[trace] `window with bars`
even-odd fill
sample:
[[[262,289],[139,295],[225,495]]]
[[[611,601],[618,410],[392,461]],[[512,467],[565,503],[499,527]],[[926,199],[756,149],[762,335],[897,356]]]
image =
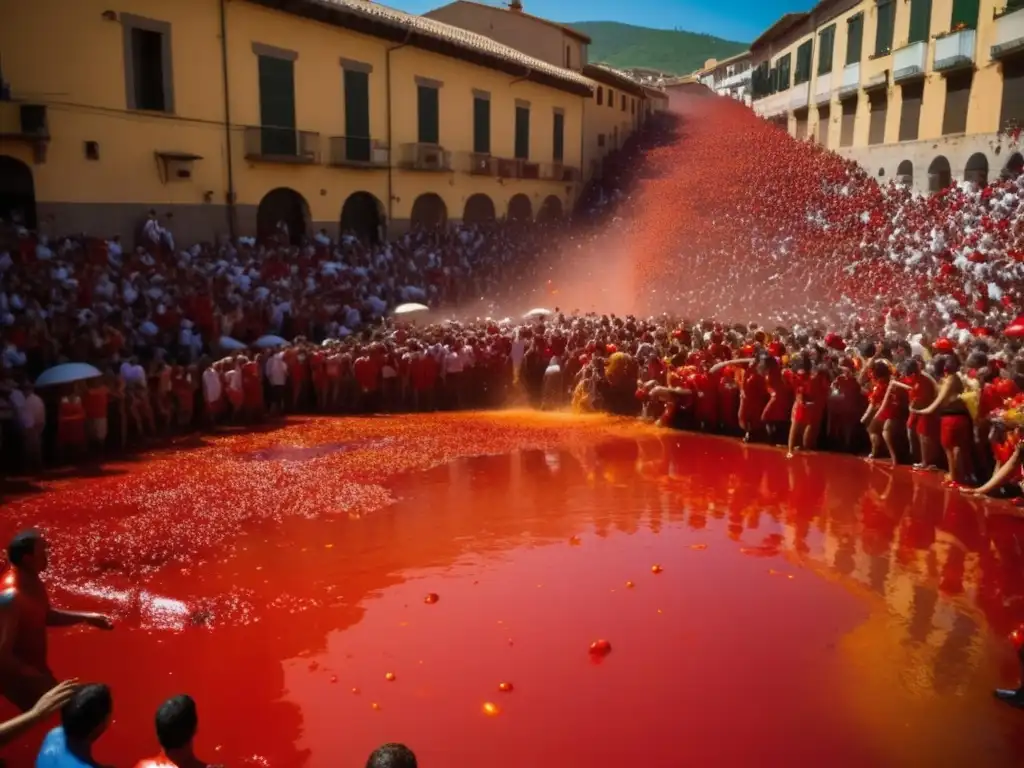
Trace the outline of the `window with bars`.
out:
[[[896,7],[894,0],[878,0],[876,18],[877,22],[874,55],[878,57],[888,55],[892,49],[894,33],[895,11]]]
[[[833,57],[835,41],[836,25],[833,24],[823,30],[819,35],[818,62],[818,75],[828,74],[832,71],[833,63]]]
[[[850,18],[847,22],[847,47],[845,65],[856,64],[860,62],[862,56],[863,36],[863,27],[864,17],[862,12]]]
[[[812,40],[808,40],[798,47],[796,54],[796,67],[794,79],[794,84],[798,85],[809,81],[811,77],[812,51]]]

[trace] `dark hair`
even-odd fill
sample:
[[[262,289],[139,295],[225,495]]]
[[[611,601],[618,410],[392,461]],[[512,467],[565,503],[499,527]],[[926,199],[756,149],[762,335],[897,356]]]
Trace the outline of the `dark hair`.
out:
[[[377,748],[370,756],[366,764],[366,768],[417,768],[417,761],[413,752],[403,744],[389,743]]]
[[[7,548],[7,556],[8,560],[11,564],[16,566],[20,564],[24,558],[33,555],[36,550],[36,545],[42,540],[42,536],[41,532],[35,529],[27,529],[16,534],[10,541]]]
[[[198,716],[195,702],[189,695],[179,695],[166,700],[157,711],[155,721],[158,741],[164,750],[178,749],[187,746],[194,738],[198,725]]]
[[[78,689],[61,711],[62,726],[68,739],[81,740],[91,737],[105,722],[112,712],[112,697],[109,687],[103,684],[89,684]]]

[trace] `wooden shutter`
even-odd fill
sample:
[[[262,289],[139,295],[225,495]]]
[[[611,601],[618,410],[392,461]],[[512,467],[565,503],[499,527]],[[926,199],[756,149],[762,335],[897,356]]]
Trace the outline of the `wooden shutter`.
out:
[[[886,89],[869,93],[869,126],[868,145],[884,144],[885,134],[885,127],[887,116],[888,97]]]
[[[953,74],[946,78],[946,93],[942,131],[943,135],[956,134],[966,132],[967,117],[971,87],[973,78],[973,72]]]
[[[418,142],[426,144],[439,144],[439,93],[437,88],[423,85],[418,85]]]
[[[811,77],[812,57],[813,59],[812,41],[808,40],[799,47],[797,53],[797,73],[795,83],[800,84],[809,81]]]
[[[515,158],[519,159],[528,160],[529,156],[530,111],[528,107],[517,106],[515,113]]]
[[[932,0],[910,0],[911,4],[908,43],[923,42],[927,42],[929,38],[932,4]]]
[[[1000,121],[999,127],[1004,130],[1017,126],[1024,125],[1024,61],[1017,59],[1002,61],[1002,91]]]
[[[369,162],[371,158],[370,120],[369,105],[369,74],[365,72],[346,70],[344,72],[345,124],[346,159],[356,161]]]
[[[260,101],[261,143],[261,154],[291,156],[297,155],[297,138],[295,130],[295,101],[293,61],[267,56],[258,56],[258,65]]]
[[[791,85],[791,54],[787,54],[778,62],[778,91],[786,91]]]
[[[891,52],[893,42],[894,30],[895,4],[894,0],[879,0],[876,13],[877,23],[874,55],[879,57],[886,55]]]
[[[833,24],[828,27],[819,35],[818,75],[821,75],[830,73],[833,65],[833,57],[836,25]]]
[[[564,115],[561,113],[554,113],[553,128],[553,161],[561,163],[564,158]]]
[[[923,82],[907,83],[901,86],[902,103],[901,108],[898,140],[901,142],[906,141],[914,141],[918,139],[920,118],[923,96]]]
[[[830,109],[828,105],[818,107],[818,125],[817,132],[818,142],[824,147],[828,147],[829,139]]]
[[[842,111],[841,122],[840,147],[848,147],[853,145],[854,134],[857,104],[858,102],[857,98],[852,98],[842,102],[841,107]]]
[[[956,29],[958,26],[963,25],[972,29],[976,28],[980,13],[980,0],[953,0],[953,4],[951,22],[951,29]]]
[[[474,152],[481,154],[490,154],[490,137],[491,133],[490,118],[490,100],[476,97],[474,101],[473,120],[473,132]]]
[[[846,59],[846,65],[854,64],[860,62],[862,52],[863,34],[863,24],[864,18],[862,12],[848,20],[847,26],[848,36]]]

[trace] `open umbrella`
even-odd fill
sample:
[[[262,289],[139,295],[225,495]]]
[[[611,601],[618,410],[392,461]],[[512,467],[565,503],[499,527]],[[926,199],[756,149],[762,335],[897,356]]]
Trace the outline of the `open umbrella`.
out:
[[[552,315],[552,311],[544,308],[534,308],[529,311],[523,315],[524,318],[539,317],[546,317]]]
[[[1024,315],[1022,315],[1013,320],[1004,330],[1004,335],[1010,338],[1019,339],[1024,337]]]
[[[91,365],[82,363],[67,363],[55,366],[43,372],[35,382],[35,387],[43,387],[67,384],[98,377],[102,375],[101,371]]]
[[[219,347],[223,350],[242,350],[246,348],[246,345],[242,342],[227,336],[221,336],[218,343]]]
[[[259,338],[253,345],[254,347],[261,348],[271,348],[283,346],[287,346],[288,342],[282,337],[274,335],[266,335]]]
[[[396,307],[393,313],[396,315],[405,315],[420,312],[429,311],[429,307],[419,303],[405,303]]]

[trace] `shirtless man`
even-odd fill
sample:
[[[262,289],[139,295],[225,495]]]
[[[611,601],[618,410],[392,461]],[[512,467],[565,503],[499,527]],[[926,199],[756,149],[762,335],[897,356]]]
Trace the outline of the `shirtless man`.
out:
[[[84,624],[107,630],[114,628],[111,619],[101,614],[68,611],[52,608],[40,575],[48,566],[48,546],[40,531],[29,530],[16,534],[7,547],[9,567],[0,577],[0,693],[22,711],[29,711],[44,693],[52,689],[57,682],[49,668],[47,660],[47,627]]]

